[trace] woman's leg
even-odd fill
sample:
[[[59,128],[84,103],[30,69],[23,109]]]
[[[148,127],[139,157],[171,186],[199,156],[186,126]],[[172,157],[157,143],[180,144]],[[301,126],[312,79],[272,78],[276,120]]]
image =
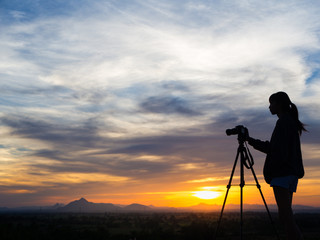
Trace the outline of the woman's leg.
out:
[[[300,231],[295,222],[292,210],[292,197],[293,193],[288,190],[288,189],[276,186],[273,186],[273,189],[278,208],[279,215],[280,221],[284,224],[286,231],[288,239],[289,240],[299,240],[303,239]]]

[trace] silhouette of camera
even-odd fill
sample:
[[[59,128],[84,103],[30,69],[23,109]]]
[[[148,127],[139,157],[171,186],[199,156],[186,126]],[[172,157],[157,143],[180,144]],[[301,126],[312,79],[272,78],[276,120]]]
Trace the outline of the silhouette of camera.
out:
[[[226,134],[227,136],[234,135],[238,135],[239,138],[246,140],[248,137],[248,129],[242,125],[239,125],[231,129],[226,129]]]

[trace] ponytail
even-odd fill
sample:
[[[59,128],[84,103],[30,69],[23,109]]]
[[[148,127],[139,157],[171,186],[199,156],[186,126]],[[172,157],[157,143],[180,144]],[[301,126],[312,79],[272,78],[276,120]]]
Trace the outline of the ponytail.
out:
[[[297,124],[299,134],[301,135],[302,133],[302,131],[307,131],[305,127],[305,123],[304,125],[299,119],[299,115],[298,110],[295,104],[291,102],[290,105],[289,114],[290,112],[290,114],[295,120]]]

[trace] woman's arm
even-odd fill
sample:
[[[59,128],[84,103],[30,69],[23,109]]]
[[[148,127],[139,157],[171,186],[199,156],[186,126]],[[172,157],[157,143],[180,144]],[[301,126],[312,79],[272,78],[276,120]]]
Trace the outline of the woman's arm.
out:
[[[248,137],[248,139],[247,139],[249,144],[255,148],[255,149],[267,154],[269,151],[270,146],[270,142],[268,141],[262,141],[257,139],[251,138],[253,137]]]

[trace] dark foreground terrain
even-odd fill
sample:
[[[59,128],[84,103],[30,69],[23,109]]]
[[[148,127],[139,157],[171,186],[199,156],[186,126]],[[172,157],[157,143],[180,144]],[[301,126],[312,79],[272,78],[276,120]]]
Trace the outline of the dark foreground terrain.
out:
[[[2,213],[0,216],[0,240],[13,240],[17,239],[26,240],[52,240],[88,240],[160,240],[202,240],[213,239],[218,219],[219,213],[111,213],[100,214],[50,213]],[[244,214],[244,239],[261,240],[276,239],[273,229],[267,214],[254,212]],[[305,240],[320,240],[320,214],[304,214],[295,214],[297,222],[305,236]],[[217,239],[225,240],[230,239],[239,239],[239,232],[240,226],[238,213],[224,213]],[[280,233],[281,239],[285,239],[276,214],[272,214],[276,226]]]

